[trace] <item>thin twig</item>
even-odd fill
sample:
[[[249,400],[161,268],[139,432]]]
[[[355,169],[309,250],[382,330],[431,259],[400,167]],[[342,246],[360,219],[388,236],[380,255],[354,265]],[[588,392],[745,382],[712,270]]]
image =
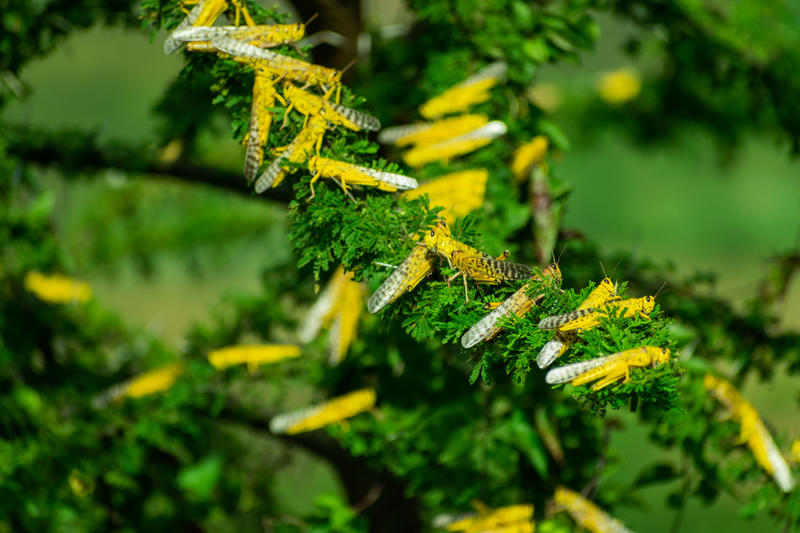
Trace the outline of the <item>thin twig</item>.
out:
[[[692,482],[691,467],[688,456],[682,453],[682,471],[684,474],[684,481],[682,489],[682,495],[680,505],[677,511],[670,530],[670,533],[677,533],[679,530],[685,514]]]

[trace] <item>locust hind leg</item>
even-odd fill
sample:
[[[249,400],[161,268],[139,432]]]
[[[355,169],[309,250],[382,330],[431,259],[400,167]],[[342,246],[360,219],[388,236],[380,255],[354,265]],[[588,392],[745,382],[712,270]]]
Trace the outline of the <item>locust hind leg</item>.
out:
[[[307,201],[307,202],[311,202],[315,197],[315,193],[314,184],[319,178],[320,176],[320,172],[316,172],[311,175],[313,176],[312,177],[309,185],[311,192],[311,194]]]
[[[234,25],[239,27],[239,22],[240,16],[244,18],[246,25],[251,26],[256,26],[255,22],[252,18],[247,9],[245,4],[239,0],[232,0],[232,5],[233,3],[235,11],[234,20]]]
[[[597,382],[592,386],[592,390],[595,391],[602,389],[618,380],[623,375],[618,373],[614,373],[607,376],[601,380]]]

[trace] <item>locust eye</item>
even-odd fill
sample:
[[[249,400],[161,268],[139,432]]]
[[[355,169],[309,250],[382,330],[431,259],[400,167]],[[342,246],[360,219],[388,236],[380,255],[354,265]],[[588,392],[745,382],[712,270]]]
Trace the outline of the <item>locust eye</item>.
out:
[[[646,299],[647,302],[650,302],[651,298],[650,296],[647,296]]]
[[[430,235],[432,237],[436,236],[435,235],[435,231],[433,230],[431,230]]]

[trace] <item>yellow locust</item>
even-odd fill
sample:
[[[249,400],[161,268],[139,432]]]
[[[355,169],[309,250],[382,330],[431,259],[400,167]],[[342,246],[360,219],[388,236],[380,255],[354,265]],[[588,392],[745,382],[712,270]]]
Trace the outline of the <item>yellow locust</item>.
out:
[[[312,94],[287,82],[284,86],[284,95],[289,102],[289,106],[286,111],[287,115],[291,109],[296,109],[306,116],[307,121],[309,116],[320,116],[324,118],[331,124],[343,126],[355,131],[363,130],[372,131],[378,131],[381,126],[377,118],[360,111],[355,110],[330,102],[326,98]]]
[[[326,120],[319,116],[312,116],[308,123],[298,134],[294,139],[256,180],[255,185],[255,192],[259,194],[271,187],[276,186],[282,181],[289,170],[281,166],[284,161],[295,163],[306,163],[315,151],[318,155],[327,126]]]
[[[331,324],[329,344],[329,361],[330,365],[336,365],[344,359],[350,345],[356,336],[359,318],[363,309],[364,287],[362,283],[353,281],[352,274],[339,267],[335,272],[327,285],[309,311],[298,333],[301,342],[309,342],[315,338],[321,328]]]
[[[618,520],[610,516],[593,503],[586,499],[578,493],[563,487],[557,487],[555,491],[554,498],[555,505],[558,510],[566,510],[577,524],[582,527],[593,533],[631,533],[631,531]]]
[[[194,8],[190,11],[173,32],[165,41],[164,46],[164,50],[166,54],[171,54],[181,47],[184,41],[175,37],[188,28],[195,27],[208,27],[212,26],[218,17],[229,8],[227,0],[195,0],[197,1],[184,2],[184,4],[196,4]],[[231,1],[235,9],[234,25],[238,26],[240,14],[245,19],[245,23],[249,26],[255,26],[255,22],[251,17],[244,4],[238,0]]]
[[[741,423],[741,440],[748,444],[758,464],[771,475],[781,490],[785,492],[790,492],[794,486],[794,480],[788,465],[754,407],[728,381],[707,373],[704,378],[704,386],[730,413],[732,417]]]
[[[566,313],[545,318],[540,321],[538,325],[539,329],[556,329],[560,331],[586,330],[597,326],[600,322],[600,318],[607,315],[609,310],[613,308],[620,310],[625,318],[630,318],[636,316],[649,319],[648,314],[654,309],[655,301],[655,296],[645,296],[645,297],[611,301],[599,307],[576,310]]]
[[[370,410],[375,405],[376,395],[373,389],[365,388],[330,400],[322,404],[302,409],[289,413],[278,415],[272,418],[269,423],[270,431],[275,434],[296,434],[310,431],[336,423]]]
[[[504,80],[508,67],[505,62],[496,62],[487,66],[466,80],[447,90],[441,94],[427,101],[419,106],[419,111],[422,116],[429,119],[436,118],[452,113],[464,111],[474,105],[487,101],[490,97],[489,90],[498,83]]]
[[[486,187],[489,175],[487,170],[483,168],[460,171],[439,176],[403,194],[403,198],[412,199],[427,195],[431,207],[437,206],[445,208],[438,213],[445,219],[448,224],[452,224],[457,217],[461,217],[478,208],[483,204]]]
[[[575,336],[568,333],[559,331],[552,340],[545,344],[537,356],[537,366],[540,368],[545,368],[551,364],[567,350],[575,340]],[[616,286],[610,278],[606,277],[596,286],[588,296],[580,305],[576,310],[582,310],[595,308],[600,306],[617,297],[617,293]]]
[[[461,338],[462,347],[470,348],[483,341],[491,339],[502,329],[498,324],[505,317],[513,315],[521,317],[528,313],[544,296],[544,291],[539,291],[532,296],[528,294],[533,284],[552,283],[558,283],[561,279],[561,272],[557,263],[552,263],[542,271],[542,276],[535,276],[482,319],[471,327]]]
[[[487,124],[458,136],[447,139],[439,143],[415,147],[404,153],[403,159],[409,166],[420,167],[428,163],[439,160],[446,162],[456,157],[469,153],[489,144],[494,139],[506,133],[507,129],[506,125],[500,121],[492,121]]]
[[[313,184],[321,177],[336,180],[345,192],[349,186],[356,185],[372,187],[385,191],[392,191],[414,189],[418,185],[416,180],[407,176],[395,173],[385,172],[340,161],[314,156],[309,161],[309,169],[312,174],[311,188],[313,197]]]
[[[626,383],[630,377],[630,369],[636,367],[655,366],[669,361],[670,355],[670,349],[654,346],[643,346],[605,356],[578,362],[555,368],[549,371],[545,377],[545,381],[550,384],[557,384],[569,382],[574,386],[595,382],[591,388],[595,391],[603,388],[623,378]]]
[[[439,143],[475,130],[489,123],[487,115],[466,114],[439,120],[434,122],[413,124],[389,127],[381,131],[378,137],[379,142],[386,144],[393,144],[399,147],[410,145],[424,146]]]

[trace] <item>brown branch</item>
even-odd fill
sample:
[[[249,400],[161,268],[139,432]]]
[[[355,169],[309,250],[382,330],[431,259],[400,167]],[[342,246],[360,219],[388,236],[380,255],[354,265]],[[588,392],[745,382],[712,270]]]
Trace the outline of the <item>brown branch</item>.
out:
[[[245,426],[252,430],[267,432],[288,445],[302,448],[327,461],[336,471],[346,491],[349,504],[369,520],[370,524],[369,531],[373,533],[391,533],[414,532],[423,530],[418,499],[405,496],[406,488],[404,483],[387,470],[377,471],[369,466],[363,458],[354,457],[334,439],[320,431],[316,431],[294,435],[276,435],[269,431],[269,416],[254,417],[251,412],[233,401],[228,404],[215,420],[233,423]]]
[[[302,21],[306,20],[315,15],[318,17],[307,31],[309,35],[320,29],[335,28],[337,33],[345,37],[342,46],[320,45],[313,49],[314,62],[338,69],[342,69],[358,56],[357,44],[359,35],[362,31],[361,4],[359,0],[305,0],[293,3]],[[354,72],[348,70],[345,74],[345,83],[349,80]]]
[[[99,143],[94,133],[75,130],[46,131],[22,127],[3,126],[2,134],[7,143],[6,148],[8,154],[26,163],[57,168],[68,178],[110,170],[139,174],[145,177],[159,179],[166,177],[185,182],[208,185],[245,195],[252,194],[241,173],[208,166],[194,164],[182,158],[172,161],[161,160],[157,151],[151,148],[118,142]],[[264,194],[265,198],[287,204],[293,197],[292,191],[284,187],[279,189],[271,189]]]

